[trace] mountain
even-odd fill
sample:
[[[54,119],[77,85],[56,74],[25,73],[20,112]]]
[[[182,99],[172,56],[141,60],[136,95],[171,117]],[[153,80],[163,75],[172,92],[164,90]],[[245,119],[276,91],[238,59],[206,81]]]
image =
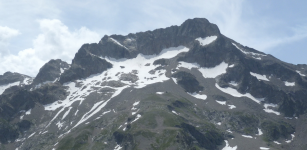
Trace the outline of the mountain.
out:
[[[243,45],[221,34],[217,26],[202,18],[196,18],[187,20],[179,26],[175,26],[127,35],[116,35],[104,36],[98,43],[84,44],[78,51],[70,64],[58,59],[50,61],[43,66],[35,78],[20,74],[7,72],[0,77],[0,149],[37,150],[45,149],[56,150],[80,149],[89,150],[103,149],[110,150],[155,149],[228,150],[264,149],[277,150],[302,150],[307,149],[307,145],[305,141],[307,137],[307,65],[295,65],[284,62],[272,56]]]

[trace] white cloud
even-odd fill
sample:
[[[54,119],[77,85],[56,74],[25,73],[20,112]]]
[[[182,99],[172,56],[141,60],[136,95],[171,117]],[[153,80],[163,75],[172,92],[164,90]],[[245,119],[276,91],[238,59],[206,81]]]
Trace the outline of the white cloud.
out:
[[[74,57],[75,54],[80,47],[85,43],[94,43],[99,41],[101,37],[96,33],[84,27],[74,31],[69,31],[68,27],[64,25],[61,21],[57,20],[51,20],[45,19],[39,21],[41,33],[33,42],[34,49],[36,50],[36,54],[43,60],[54,59],[60,58],[66,61],[71,61]]]
[[[78,49],[85,43],[89,43],[98,42],[100,39],[100,35],[84,27],[74,31],[70,31],[61,21],[55,19],[51,20],[46,19],[42,20],[39,20],[40,29],[41,33],[33,40],[33,48],[26,49],[19,52],[15,55],[12,54],[0,56],[1,61],[0,68],[0,75],[6,71],[17,72],[33,76],[35,76],[42,65],[47,62],[51,59],[61,59],[66,61],[70,63]]]
[[[19,31],[5,26],[5,27],[0,26],[0,56],[3,55],[7,55],[9,52],[7,48],[7,47],[9,44],[9,40],[13,37],[14,37],[21,33]]]
[[[8,27],[4,27],[0,26],[0,41],[8,40],[8,39],[13,37],[19,34],[20,34],[19,31]]]

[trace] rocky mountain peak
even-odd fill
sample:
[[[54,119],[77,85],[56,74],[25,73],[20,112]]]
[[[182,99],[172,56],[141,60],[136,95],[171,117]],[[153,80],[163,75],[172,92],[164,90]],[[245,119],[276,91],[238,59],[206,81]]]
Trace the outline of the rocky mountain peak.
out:
[[[52,59],[40,68],[39,72],[35,78],[34,79],[32,85],[35,86],[39,84],[43,84],[45,82],[55,82],[61,75],[64,71],[70,67],[70,65],[66,62],[59,59]]]
[[[26,78],[30,78],[29,76],[21,74],[14,72],[15,73],[11,72],[7,71],[9,72],[6,72],[2,75],[0,75],[0,85],[3,85],[19,81],[21,82]]]
[[[184,22],[180,25],[181,30],[181,34],[196,37],[205,37],[215,35],[220,35],[220,32],[218,26],[209,22],[207,19],[203,18],[195,18],[193,19],[189,19]]]
[[[217,26],[211,23],[206,19],[196,18],[187,20],[179,26],[173,26],[165,28],[125,35],[106,35],[98,43],[84,44],[75,55],[70,66],[61,60],[51,60],[41,68],[31,87],[27,86],[0,86],[6,92],[0,93],[0,147],[11,149],[55,149],[59,150],[80,149],[114,149],[118,150],[147,149],[210,149],[214,150],[237,149],[291,149],[298,150],[306,148],[307,130],[306,124],[307,108],[307,65],[295,65],[283,62],[272,56],[243,45],[221,34]],[[14,75],[6,73],[0,80]],[[45,82],[49,82],[43,86],[35,86]]]

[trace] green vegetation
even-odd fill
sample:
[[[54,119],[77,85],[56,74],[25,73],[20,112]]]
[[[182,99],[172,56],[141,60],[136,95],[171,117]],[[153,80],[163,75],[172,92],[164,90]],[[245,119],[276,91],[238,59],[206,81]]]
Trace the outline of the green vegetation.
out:
[[[59,142],[59,147],[56,149],[61,150],[67,150],[71,149],[76,150],[86,150],[88,146],[88,139],[91,134],[91,132],[87,130],[83,130],[76,136],[68,136],[63,139]]]
[[[279,122],[265,121],[261,124],[261,128],[262,128],[264,133],[263,140],[268,142],[276,140],[281,137],[286,138],[290,137],[290,134],[294,133],[295,130],[294,129],[290,124],[283,122]]]

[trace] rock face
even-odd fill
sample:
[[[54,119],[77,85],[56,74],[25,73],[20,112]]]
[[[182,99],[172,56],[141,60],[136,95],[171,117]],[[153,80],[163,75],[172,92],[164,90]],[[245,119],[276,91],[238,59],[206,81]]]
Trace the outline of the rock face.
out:
[[[112,67],[112,64],[108,63],[106,60],[102,59],[95,55],[92,54],[87,50],[92,48],[92,45],[83,45],[80,49],[76,54],[74,59],[73,59],[71,67],[62,74],[59,82],[62,83],[68,82],[71,81],[78,79],[89,77],[90,75],[100,73]]]
[[[195,76],[187,72],[179,71],[172,75],[172,77],[177,78],[177,82],[181,87],[185,89],[186,92],[191,93],[198,93],[198,92],[203,90],[203,87],[198,84],[200,83],[196,80]]]
[[[62,73],[70,67],[67,63],[59,59],[55,60],[51,60],[47,63],[40,69],[38,74],[37,75],[34,79],[32,84],[35,85],[37,85],[41,83],[48,82],[53,82],[57,80],[58,80]]]
[[[4,85],[16,82],[23,82],[25,78],[31,78],[31,77],[17,73],[7,72],[2,75],[0,75],[0,86],[3,85]]]
[[[0,77],[0,144],[0,149],[38,150],[43,149],[72,150],[79,149],[120,149],[124,150],[141,149],[208,149],[212,150],[231,149],[274,149],[295,150],[306,149],[307,129],[306,125],[307,107],[307,65],[295,65],[283,62],[270,55],[266,54],[245,46],[221,34],[217,26],[211,23],[206,19],[197,18],[187,20],[179,26],[172,26],[167,28],[125,35],[106,35],[97,43],[83,45],[76,54],[70,65],[60,60],[51,60],[42,67],[31,84],[32,78],[21,74],[8,72]]]

